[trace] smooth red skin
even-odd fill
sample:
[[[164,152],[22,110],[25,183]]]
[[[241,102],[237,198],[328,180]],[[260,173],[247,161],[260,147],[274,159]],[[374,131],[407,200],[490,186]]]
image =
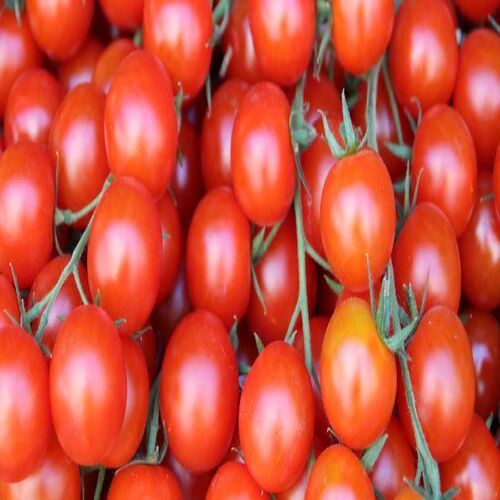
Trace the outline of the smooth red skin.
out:
[[[444,306],[436,306],[425,313],[408,348],[410,376],[418,415],[430,452],[436,461],[440,462],[448,460],[458,451],[467,434],[474,408],[475,388],[475,378],[473,358],[470,343],[461,321],[453,311]],[[402,425],[411,444],[415,447],[412,425],[404,391],[404,384],[399,370],[398,383],[397,406]]]
[[[232,7],[228,25],[222,42],[225,54],[231,49],[231,58],[227,70],[227,77],[240,79],[251,84],[263,80],[264,78],[260,69],[255,50],[248,14],[248,0],[234,0]]]
[[[10,91],[5,111],[4,126],[5,142],[7,146],[24,140],[30,140],[48,147],[50,128],[55,114],[63,97],[63,90],[59,81],[47,71],[41,68],[27,69],[17,78]]]
[[[137,464],[123,469],[116,473],[111,483],[108,493],[107,500],[134,500],[140,498],[146,498],[149,500],[182,500],[183,497],[181,488],[179,483],[172,471],[166,467],[157,465],[149,465]]]
[[[440,464],[440,475],[443,492],[455,486],[461,490],[455,498],[460,500],[465,499],[477,500],[489,498],[496,498],[500,492],[500,453],[493,437],[490,433],[483,420],[474,413],[466,439],[457,454],[447,462]]]
[[[0,158],[0,240],[0,272],[10,278],[12,274],[9,263],[12,263],[20,288],[29,288],[35,277],[51,256],[53,244],[54,189],[52,169],[49,158],[41,145],[25,141],[13,145],[6,149]],[[27,248],[27,235],[29,235],[29,252]]]
[[[458,70],[453,99],[453,105],[459,112],[467,124],[474,141],[479,169],[491,170],[494,161],[495,153],[500,137],[500,129],[497,125],[500,121],[500,59],[498,55],[500,51],[500,37],[491,30],[483,28],[471,31],[460,48]]]
[[[4,404],[0,406],[0,440],[2,444],[0,452],[0,482],[16,482],[24,479],[33,472],[41,462],[47,449],[51,431],[51,421],[49,401],[49,385],[47,363],[33,337],[17,326],[12,325],[0,329],[0,383]]]
[[[395,401],[397,376],[394,355],[387,349],[379,338],[369,304],[362,299],[351,298],[338,305],[328,325],[321,350],[320,371],[321,391],[326,414],[334,432],[345,445],[353,449],[360,450],[368,447],[384,432],[390,420]]]
[[[210,42],[213,32],[211,4],[209,0],[145,0],[143,30],[144,49],[152,50],[159,56],[167,70],[173,85],[175,94],[178,93],[180,84],[185,98],[194,98],[202,88],[209,71],[212,54],[212,46]]]
[[[418,202],[430,202],[441,208],[450,221],[458,238],[465,229],[472,213],[476,196],[477,186],[477,164],[473,140],[465,122],[457,111],[448,105],[438,104],[427,110],[424,114],[420,125],[416,133],[413,148],[411,169],[412,183],[415,188],[421,170],[420,181],[418,185]]]
[[[370,472],[370,478],[374,486],[386,499],[391,500],[395,498],[399,491],[406,486],[405,478],[409,480],[414,480],[416,471],[416,457],[407,439],[403,429],[400,423],[395,417],[392,417],[385,431],[388,436],[387,440],[373,468]]]
[[[367,500],[375,498],[372,485],[360,461],[354,453],[345,446],[338,444],[329,447],[321,453],[314,464],[309,479],[306,493],[305,500],[326,500],[330,498],[350,498],[358,500]]]
[[[104,137],[104,112],[106,97],[102,90],[95,85],[87,82],[68,92],[61,104],[54,118],[49,139],[49,150],[53,167],[58,166],[58,207],[76,212],[88,205],[101,191],[105,180],[109,173]],[[83,229],[87,224],[93,212],[73,223],[76,228]]]
[[[493,186],[495,206],[497,217],[500,221],[500,141],[499,143],[495,158],[493,177]]]
[[[422,497],[413,489],[409,486],[406,486],[398,492],[398,493],[394,499],[395,500],[422,500]]]
[[[470,21],[478,24],[487,21],[488,15],[491,14],[493,18],[500,6],[500,2],[497,0],[477,0],[473,2],[465,0],[454,0],[455,4],[462,15]]]
[[[71,275],[64,283],[55,300],[49,313],[47,323],[43,335],[43,342],[51,351],[59,331],[65,319],[71,311],[82,304],[82,300],[77,288],[73,275]],[[35,303],[39,302],[51,291],[56,284],[63,270],[70,261],[70,255],[64,254],[55,257],[42,268],[36,277],[30,290],[27,304],[29,310]],[[87,273],[82,264],[78,264],[78,272],[82,286],[87,297],[89,297],[89,291]],[[32,322],[32,331],[36,333],[39,323],[39,317]]]
[[[251,281],[250,277],[251,249],[250,225],[245,215],[239,206],[231,189],[223,186],[211,190],[200,202],[193,216],[187,239],[186,259],[188,286],[191,302],[195,307],[213,312],[223,321],[228,329],[234,322],[234,317],[241,319],[246,311],[249,302]]]
[[[6,310],[19,324],[20,315],[17,297],[14,287],[9,279],[0,274],[0,329],[6,326],[12,326],[13,324],[12,319],[6,314]]]
[[[149,51],[138,50],[129,54],[121,63],[112,81],[106,101],[104,120],[105,137],[107,154],[111,171],[116,177],[132,176],[143,182],[155,199],[159,199],[165,192],[172,178],[177,154],[177,121],[170,80],[159,58]]]
[[[318,110],[324,111],[323,112],[329,120],[334,120],[339,119],[339,125],[342,118],[342,107],[340,94],[334,83],[325,74],[321,73],[317,78],[309,72],[307,75],[304,87],[304,102],[309,104],[309,108],[305,116],[307,121],[316,127],[318,134],[324,134],[323,130],[322,117]],[[336,130],[332,130],[338,140],[343,140],[336,132]]]
[[[498,405],[500,397],[500,328],[497,319],[490,313],[478,310],[473,310],[465,324],[465,326],[471,346],[474,363],[476,387],[475,408],[475,412],[486,420],[492,412],[494,413]]]
[[[131,31],[139,28],[142,22],[144,6],[144,0],[99,0],[100,5],[106,17],[112,25],[124,30]]]
[[[132,41],[126,38],[120,38],[111,42],[101,53],[95,64],[92,76],[92,82],[101,88],[106,93],[108,93],[111,82],[120,64],[125,57],[137,48]]]
[[[478,182],[479,187],[478,194],[472,216],[466,229],[459,240],[460,259],[462,274],[462,292],[471,304],[481,309],[493,310],[500,305],[500,254],[498,250],[500,243],[500,220],[495,211],[493,200],[480,198],[492,192],[491,177],[489,173],[480,174]]]
[[[102,308],[93,305],[79,306],[71,312],[61,327],[54,346],[50,368],[50,401],[54,426],[59,442],[69,458],[81,465],[90,465],[101,463],[117,442],[125,413],[127,390],[126,372],[123,353],[119,335],[110,317]]]
[[[411,283],[418,307],[420,307],[427,282],[425,311],[436,305],[445,305],[457,313],[460,300],[461,283],[460,270],[460,261],[456,237],[450,222],[439,208],[429,203],[422,203],[417,205],[413,211],[406,220],[395,243],[392,258],[394,269],[396,289],[401,303],[405,303],[405,294],[403,286]]]
[[[386,167],[379,155],[372,150],[364,149],[352,155],[342,158],[329,173],[324,185],[320,213],[320,224],[323,246],[329,263],[335,275],[343,285],[354,291],[362,291],[368,289],[367,253],[369,257],[371,274],[374,281],[378,281],[383,274],[389,260],[393,246],[396,218],[394,194],[390,177]]]
[[[269,343],[275,340],[283,340],[296,304],[299,290],[299,286],[296,230],[293,215],[288,215],[265,254],[255,267],[255,271],[265,304],[265,311],[252,285],[247,315],[248,326],[252,332],[257,332],[263,343]],[[306,261],[306,273],[308,308],[312,312],[316,298],[317,275],[314,262],[307,256]]]
[[[241,103],[249,87],[247,83],[240,80],[226,80],[215,92],[212,97],[211,111],[207,111],[203,123],[201,135],[201,167],[205,186],[207,190],[220,186],[232,186],[231,165],[231,139],[235,118]]]
[[[332,8],[333,13],[332,41],[335,48],[335,54],[342,66],[352,74],[359,75],[366,72],[377,63],[386,50],[391,36],[394,20],[394,2],[390,0],[355,0],[334,0]]]
[[[156,333],[151,327],[141,335],[134,338],[135,341],[141,350],[145,359],[147,368],[149,384],[151,386],[154,382],[158,367],[158,359],[159,341]]]
[[[389,49],[389,70],[394,90],[401,105],[409,110],[415,117],[418,113],[418,108],[411,98],[417,97],[423,112],[436,103],[448,103],[453,92],[458,65],[458,48],[455,33],[455,23],[445,0],[405,0],[397,12]]]
[[[283,219],[291,206],[295,190],[297,177],[294,157],[289,134],[289,120],[290,108],[284,92],[272,82],[261,82],[251,87],[241,102],[233,127],[231,157],[232,182],[236,197],[246,215],[255,224],[261,226],[271,226]]]
[[[61,61],[66,61],[75,55],[85,40],[89,31],[94,10],[94,0],[55,0],[48,3],[44,0],[26,0],[26,8],[28,19],[34,38],[39,46],[52,60]]]
[[[119,329],[121,334],[132,334],[146,323],[153,309],[159,290],[162,253],[162,240],[160,219],[154,202],[147,190],[136,179],[124,177],[115,181],[104,195],[96,211],[89,239],[87,260],[90,290],[93,300],[99,292],[101,305],[114,320],[126,319]]]
[[[162,418],[169,436],[169,447],[181,464],[189,470],[195,472],[206,472],[217,466],[223,459],[229,447],[237,419],[238,397],[238,374],[235,354],[226,329],[220,319],[210,312],[197,310],[184,318],[176,328],[167,346],[163,362],[160,384],[160,406]]]

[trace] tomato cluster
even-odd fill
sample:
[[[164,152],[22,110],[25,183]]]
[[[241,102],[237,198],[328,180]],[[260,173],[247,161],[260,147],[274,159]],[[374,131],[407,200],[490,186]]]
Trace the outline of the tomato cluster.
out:
[[[0,499],[277,499],[492,499],[500,497],[499,407],[500,391],[500,0],[167,0],[0,0]]]

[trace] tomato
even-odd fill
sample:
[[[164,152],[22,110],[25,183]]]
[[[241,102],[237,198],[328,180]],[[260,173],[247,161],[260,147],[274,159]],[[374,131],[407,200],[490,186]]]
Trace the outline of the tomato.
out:
[[[470,344],[464,328],[456,314],[446,306],[436,306],[425,313],[408,348],[410,376],[414,394],[416,408],[429,449],[435,460],[439,462],[448,460],[458,451],[466,436],[473,413],[475,393],[475,381],[474,366]],[[402,379],[398,379],[397,408],[405,431],[414,447],[415,442]]]
[[[11,262],[21,288],[29,287],[40,270],[51,256],[53,243],[54,189],[52,169],[49,158],[42,146],[27,141],[12,145],[6,149],[0,158],[0,229],[0,272],[6,276],[11,277]],[[29,234],[29,250],[27,251],[27,236]]]
[[[485,172],[479,176],[479,190],[472,216],[466,229],[459,241],[459,245],[462,275],[462,291],[471,304],[482,309],[494,309],[500,305],[500,253],[500,218],[496,216],[493,200],[481,198],[491,192],[491,175]]]
[[[0,329],[7,326],[12,326],[13,324],[12,320],[9,315],[19,324],[20,314],[16,293],[11,281],[4,276],[0,274]]]
[[[138,498],[146,498],[150,500],[183,500],[182,492],[178,481],[170,470],[164,466],[136,464],[118,471],[111,482],[107,498],[109,500],[134,500]]]
[[[155,204],[147,190],[135,179],[124,177],[115,181],[107,191],[98,206],[89,239],[87,260],[88,264],[89,283],[93,300],[99,292],[102,306],[114,320],[123,319],[126,321],[119,327],[120,333],[131,334],[146,323],[155,304],[159,289],[162,254],[162,240],[160,220]]]
[[[270,343],[259,355],[249,373],[242,390],[239,412],[239,432],[241,447],[248,469],[253,477],[264,490],[272,492],[279,492],[291,487],[300,476],[307,460],[312,442],[314,429],[314,402],[310,378],[303,362],[293,347],[281,341]]]
[[[367,500],[375,498],[372,486],[366,473],[361,463],[354,453],[343,445],[338,444],[328,447],[317,459],[312,468],[306,493],[305,500],[326,500],[329,498],[351,498],[357,500]]]
[[[320,214],[320,226],[323,245],[329,263],[334,273],[344,286],[354,291],[362,291],[368,288],[367,254],[369,256],[371,273],[374,283],[382,276],[389,260],[393,245],[396,217],[394,196],[390,177],[386,167],[378,154],[368,149],[363,149],[353,155],[347,156],[339,160],[334,168],[330,170],[323,189]]]
[[[475,408],[475,412],[485,419],[496,410],[500,399],[500,328],[497,320],[492,314],[478,310],[473,310],[465,324],[465,328],[468,334],[474,362],[476,387]]]
[[[492,15],[494,17],[496,12],[499,8],[500,4],[498,0],[477,0],[473,2],[465,0],[455,0],[455,3],[461,14],[469,20],[475,23],[480,23],[487,21],[488,15]]]
[[[81,465],[90,465],[101,463],[114,447],[117,441],[125,414],[127,390],[126,369],[119,335],[111,319],[102,308],[92,305],[75,308],[68,316],[61,327],[54,346],[50,370],[50,400],[55,431],[63,449],[69,458]]]
[[[398,493],[394,499],[395,500],[423,500],[421,496],[413,489],[409,486],[406,486],[398,492]]]
[[[67,209],[77,212],[93,201],[100,192],[109,173],[104,138],[104,117],[105,95],[95,84],[83,84],[68,92],[61,104],[54,118],[49,141],[49,149],[53,166],[58,166],[58,208]],[[91,213],[76,221],[74,225],[78,228],[83,229],[90,219]]]
[[[63,97],[63,91],[60,82],[47,71],[41,68],[25,70],[17,79],[11,89],[7,102],[4,120],[5,141],[7,146],[25,140],[30,140],[48,146],[50,128],[55,114]]]
[[[178,325],[168,343],[163,361],[160,383],[160,402],[161,414],[169,435],[169,446],[180,463],[193,472],[206,472],[219,464],[228,450],[236,423],[238,402],[238,375],[236,359],[227,331],[220,319],[210,312],[199,310],[186,316]]]
[[[104,13],[111,24],[123,30],[132,31],[141,26],[144,7],[144,0],[99,0],[100,5]]]
[[[349,0],[334,0],[332,7],[333,16],[332,39],[336,56],[343,67],[352,74],[358,75],[366,72],[379,61],[386,50],[391,36],[394,20],[394,2],[390,0],[358,0],[354,2]]]
[[[453,99],[453,105],[463,117],[468,126],[474,141],[479,169],[491,169],[494,161],[495,153],[500,137],[500,129],[497,125],[500,121],[500,61],[498,55],[500,51],[500,37],[491,30],[483,28],[475,30],[467,36],[460,49],[458,70]],[[481,100],[476,96],[482,96]]]
[[[158,54],[166,68],[173,84],[175,94],[181,88],[185,97],[193,99],[203,87],[209,71],[212,54],[212,46],[210,42],[213,32],[211,4],[210,0],[145,0],[143,29],[144,47]]]
[[[151,386],[155,379],[158,368],[159,340],[156,331],[152,328],[148,328],[140,335],[133,338],[141,350],[145,359],[148,374],[149,384]]]
[[[318,268],[317,287],[316,312],[321,315],[325,315],[329,317],[333,314],[337,301],[337,296],[330,287],[326,281],[324,277],[325,272]]]
[[[455,33],[455,25],[449,9],[444,0],[404,0],[397,13],[389,49],[389,69],[394,90],[401,105],[409,110],[413,115],[417,115],[418,108],[412,99],[417,98],[423,112],[435,104],[448,102],[453,92],[458,64],[458,49]]]
[[[248,326],[252,332],[257,332],[265,344],[276,340],[282,340],[289,325],[297,301],[299,290],[299,285],[296,230],[293,217],[290,213],[286,218],[266,252],[255,267],[255,273],[262,293],[265,309],[262,305],[253,286],[252,286],[247,313]],[[316,271],[314,262],[307,256],[306,263],[307,297],[309,312],[313,310],[316,297]]]
[[[317,77],[308,72],[305,82],[304,89],[304,103],[308,104],[305,117],[308,122],[315,126],[318,135],[324,135],[322,120],[319,110],[322,110],[328,119],[335,122],[332,131],[335,135],[338,141],[343,141],[337,130],[340,125],[342,118],[342,107],[340,95],[336,86],[325,74],[321,74]]]
[[[248,89],[248,85],[244,82],[239,80],[226,80],[213,95],[211,111],[206,113],[203,123],[201,138],[201,160],[202,170],[205,186],[208,190],[218,186],[225,185],[231,187],[232,183],[231,174],[231,141],[233,126],[238,109]]]
[[[493,187],[494,193],[495,207],[498,219],[500,219],[500,142],[496,152],[493,177]]]
[[[59,61],[66,61],[74,55],[82,45],[89,31],[94,10],[94,0],[54,0],[48,3],[44,0],[26,0],[26,8],[29,24],[38,45],[51,59]]]
[[[461,287],[460,262],[455,234],[449,221],[440,209],[429,203],[422,203],[417,205],[405,222],[396,241],[392,257],[394,268],[396,286],[400,302],[405,305],[406,301],[403,285],[412,285],[418,307],[420,307],[424,291],[427,283],[427,291],[425,309],[429,310],[434,305],[445,305],[457,313],[459,304]]]

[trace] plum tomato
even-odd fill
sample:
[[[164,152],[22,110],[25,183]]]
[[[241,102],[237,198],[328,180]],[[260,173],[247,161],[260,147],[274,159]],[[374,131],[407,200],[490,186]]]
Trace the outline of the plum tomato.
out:
[[[99,0],[100,5],[105,15],[111,24],[123,30],[132,31],[140,27],[142,22],[144,6],[144,0]]]
[[[18,302],[14,287],[9,279],[0,274],[0,329],[6,326],[11,326],[14,324],[12,320],[13,318],[19,325],[20,314]]]

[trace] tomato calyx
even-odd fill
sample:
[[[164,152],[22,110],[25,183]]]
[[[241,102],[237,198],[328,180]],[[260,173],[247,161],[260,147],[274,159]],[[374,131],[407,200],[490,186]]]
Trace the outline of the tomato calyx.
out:
[[[370,473],[379,457],[386,443],[388,436],[387,432],[376,440],[363,454],[361,458],[361,462],[366,472]]]

